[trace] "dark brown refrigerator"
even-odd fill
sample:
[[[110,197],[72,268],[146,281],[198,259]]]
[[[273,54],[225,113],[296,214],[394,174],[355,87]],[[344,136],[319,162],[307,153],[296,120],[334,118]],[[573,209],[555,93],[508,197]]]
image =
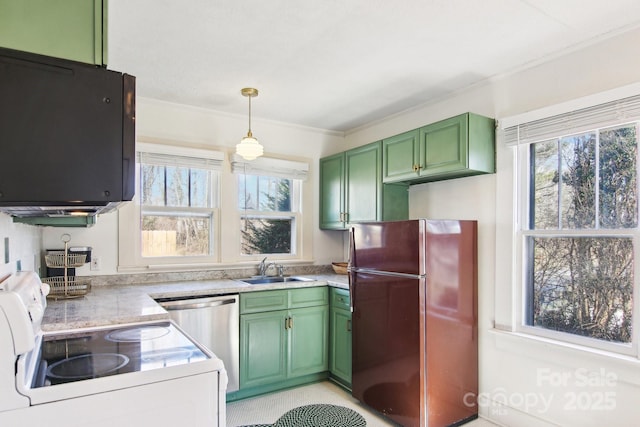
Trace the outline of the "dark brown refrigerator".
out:
[[[404,427],[438,427],[462,424],[477,417],[478,368],[477,305],[477,222],[473,221],[416,219],[412,220],[359,224],[352,226],[350,238],[350,267],[349,271],[353,324],[352,394],[355,398]]]

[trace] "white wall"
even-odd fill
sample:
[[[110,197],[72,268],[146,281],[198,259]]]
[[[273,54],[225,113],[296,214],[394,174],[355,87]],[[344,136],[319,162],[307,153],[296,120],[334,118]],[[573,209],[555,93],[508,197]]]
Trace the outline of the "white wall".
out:
[[[142,98],[138,98],[136,109],[136,137],[147,142],[153,141],[198,147],[212,148],[228,152],[227,158],[235,151],[235,146],[247,131],[248,117],[223,114],[203,109]],[[313,223],[309,231],[313,249],[313,260],[315,264],[324,265],[336,260],[335,253],[342,253],[343,243],[343,233],[331,231],[320,231],[318,227],[319,206],[318,159],[325,155],[343,150],[344,136],[338,133],[262,120],[252,116],[252,132],[265,148],[265,155],[282,156],[292,159],[305,159],[310,165],[309,188],[312,192],[313,207],[304,215],[312,215]],[[98,216],[98,223],[91,228],[83,229],[44,227],[44,248],[61,248],[60,237],[64,232],[70,234],[72,239],[70,244],[74,246],[92,246],[94,256],[100,257],[101,271],[90,271],[88,264],[77,270],[78,275],[117,274],[118,244],[118,214],[114,212]]]
[[[511,236],[511,208],[509,179],[511,173],[510,152],[497,141],[497,174],[418,185],[410,188],[410,217],[475,219],[479,221],[479,329],[481,414],[501,424],[515,426],[626,426],[637,425],[640,399],[640,364],[637,359],[624,358],[530,339],[493,329],[496,313],[501,317],[510,317],[512,303],[511,254],[505,252],[503,242]],[[583,48],[467,89],[453,96],[370,125],[347,135],[345,144],[351,148],[468,111],[499,119],[618,87],[640,82],[640,56],[635,54],[640,43],[640,29]],[[505,173],[508,179],[500,179]]]
[[[16,223],[13,222],[10,216],[0,212],[0,280],[8,274],[14,273],[17,269],[18,261],[21,265],[21,269],[27,271],[39,271],[41,264],[41,259],[42,229],[38,227]],[[5,241],[8,237],[8,262],[5,262],[7,255],[5,251]]]

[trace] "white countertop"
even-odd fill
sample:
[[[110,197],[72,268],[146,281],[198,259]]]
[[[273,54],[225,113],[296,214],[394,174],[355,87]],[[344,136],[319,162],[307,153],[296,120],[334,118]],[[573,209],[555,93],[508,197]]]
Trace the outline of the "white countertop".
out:
[[[230,294],[280,289],[322,286],[329,286],[348,289],[348,279],[346,275],[329,274],[327,275],[299,275],[314,280],[253,285],[230,279],[214,280],[170,282],[153,284],[97,286],[93,287],[89,293],[81,298],[64,300],[48,300],[42,324],[42,331],[49,332],[86,328],[169,319],[169,314],[153,299],[180,296],[194,296],[214,294]]]

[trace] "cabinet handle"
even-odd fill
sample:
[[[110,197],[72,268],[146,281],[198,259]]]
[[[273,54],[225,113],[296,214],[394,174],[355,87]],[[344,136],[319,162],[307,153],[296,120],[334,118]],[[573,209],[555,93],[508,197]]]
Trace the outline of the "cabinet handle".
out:
[[[352,331],[351,324],[352,321],[351,320],[347,320],[346,326],[346,330],[349,332],[351,332]]]
[[[292,317],[286,317],[285,320],[284,324],[285,330],[287,329],[291,329],[293,326],[293,321]]]
[[[418,164],[414,164],[413,166],[413,170],[414,172],[418,172],[419,170],[423,168],[423,166]]]

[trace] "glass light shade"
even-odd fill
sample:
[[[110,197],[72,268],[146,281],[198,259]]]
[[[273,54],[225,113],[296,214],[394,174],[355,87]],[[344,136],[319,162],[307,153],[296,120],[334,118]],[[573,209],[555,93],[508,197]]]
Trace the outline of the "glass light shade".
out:
[[[263,148],[255,138],[251,136],[245,136],[240,143],[236,145],[236,153],[242,157],[247,160],[253,160],[259,157],[263,154]]]

